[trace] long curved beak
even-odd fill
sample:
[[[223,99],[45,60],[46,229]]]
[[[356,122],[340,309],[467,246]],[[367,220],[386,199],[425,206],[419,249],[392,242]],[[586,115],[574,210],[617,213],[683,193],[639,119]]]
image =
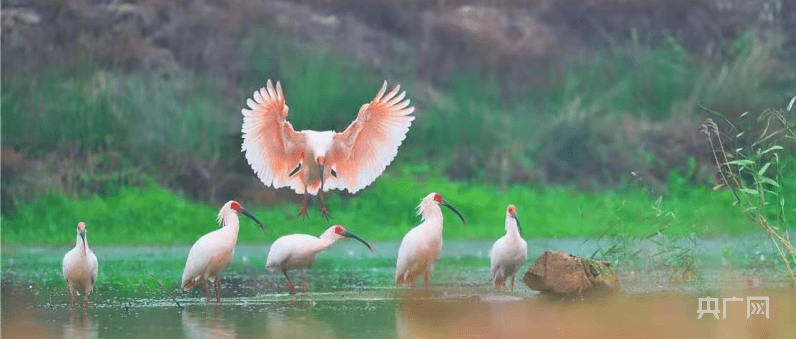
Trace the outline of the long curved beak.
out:
[[[344,237],[352,238],[357,240],[361,242],[366,245],[371,252],[373,252],[373,248],[364,240],[358,236],[346,230],[343,234]]]
[[[266,233],[266,229],[260,221],[249,212],[246,210],[242,208],[241,209],[240,213],[250,218],[256,222],[262,230],[264,234]]]
[[[87,245],[86,242],[85,232],[81,232],[79,233],[82,240],[84,246],[83,247],[83,253],[85,257],[87,255],[86,250]]]
[[[321,181],[321,185],[320,190],[323,191],[324,185],[325,184],[324,175],[325,165],[323,164],[319,164],[320,173]]]
[[[517,215],[516,212],[515,212],[510,215],[514,218],[517,225],[518,231],[521,237],[522,235],[522,229],[521,229],[519,220]]]
[[[458,215],[458,216],[462,221],[464,225],[466,225],[466,221],[462,214],[450,204],[447,201],[443,200],[442,203],[442,205],[450,209],[456,214]]]

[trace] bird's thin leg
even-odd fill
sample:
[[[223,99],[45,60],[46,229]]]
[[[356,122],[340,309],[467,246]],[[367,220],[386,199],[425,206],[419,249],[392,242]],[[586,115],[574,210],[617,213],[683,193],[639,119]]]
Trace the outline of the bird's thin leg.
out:
[[[214,282],[214,287],[217,300],[217,302],[220,306],[221,302],[221,297],[219,289],[219,278],[216,278]]]
[[[308,289],[307,285],[306,270],[302,270],[301,279],[302,277],[302,290],[303,292],[307,292]]]
[[[87,294],[84,293],[83,298],[83,305],[84,311],[88,306],[88,299]]]
[[[305,186],[305,191],[303,197],[302,203],[302,207],[300,211],[298,216],[300,217],[304,216],[306,220],[307,214],[307,208],[308,194]]]
[[[76,299],[74,291],[70,291],[71,295],[71,301],[70,308],[74,308],[75,307]]]
[[[206,303],[210,302],[209,301],[210,294],[209,287],[209,283],[208,285],[206,278],[204,281],[204,285],[206,293]]]
[[[331,218],[325,203],[324,198],[323,189],[320,189],[319,192],[319,197],[322,208],[322,215],[328,222],[330,218]]]
[[[289,288],[289,292],[290,294],[294,294],[296,293],[295,289],[295,285],[294,285],[286,272],[286,270],[282,270],[283,273],[287,279],[289,284],[288,286]]]
[[[429,292],[430,288],[430,272],[428,271],[427,270],[424,274],[424,279],[425,291],[428,292]]]
[[[513,275],[511,278],[511,292],[514,292],[514,284],[515,278]]]

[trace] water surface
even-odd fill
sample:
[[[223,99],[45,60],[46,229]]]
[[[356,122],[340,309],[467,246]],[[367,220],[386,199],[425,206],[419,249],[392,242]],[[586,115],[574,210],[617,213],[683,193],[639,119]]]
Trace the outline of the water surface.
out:
[[[488,254],[492,241],[446,241],[443,254],[432,275],[432,291],[397,289],[392,284],[398,242],[375,243],[373,254],[355,241],[341,241],[319,257],[315,267],[308,272],[309,291],[290,296],[283,275],[264,271],[267,246],[239,244],[233,262],[221,281],[223,304],[206,303],[202,287],[189,292],[180,292],[178,285],[189,246],[151,247],[93,247],[101,263],[98,283],[89,308],[69,310],[69,296],[61,275],[61,260],[67,248],[4,248],[2,258],[2,328],[4,337],[81,338],[369,338],[415,337],[463,337],[469,333],[481,337],[514,337],[537,333],[546,337],[614,337],[620,335],[635,337],[665,337],[670,335],[707,337],[736,333],[741,337],[794,334],[796,296],[783,276],[775,255],[763,237],[684,239],[666,244],[643,242],[633,244],[643,251],[613,258],[627,296],[597,301],[550,301],[525,287],[518,278],[515,292],[497,292],[491,287]],[[748,296],[771,295],[770,317],[746,318],[744,303],[733,304],[726,315],[731,320],[697,319],[698,297]],[[573,239],[529,239],[529,263],[544,250],[555,249],[586,257],[610,244]],[[674,258],[682,246],[695,263],[686,279]],[[647,322],[650,326],[632,326],[637,321]],[[173,295],[182,308],[166,295]],[[166,287],[162,290],[155,279]]]

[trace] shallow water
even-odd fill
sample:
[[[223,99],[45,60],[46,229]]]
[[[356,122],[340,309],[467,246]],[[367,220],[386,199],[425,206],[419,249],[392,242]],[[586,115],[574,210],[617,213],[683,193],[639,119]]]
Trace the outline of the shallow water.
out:
[[[692,279],[681,280],[677,268],[670,265],[660,244],[637,243],[644,253],[621,258],[615,263],[622,287],[629,295],[597,301],[550,301],[529,290],[518,278],[515,292],[496,292],[490,286],[488,254],[492,241],[448,241],[432,276],[432,291],[397,289],[392,285],[398,242],[375,243],[373,254],[355,241],[341,241],[319,257],[315,267],[308,272],[309,292],[288,296],[284,276],[263,270],[268,246],[238,245],[233,263],[221,278],[223,305],[206,304],[202,287],[189,292],[179,292],[178,285],[189,246],[159,247],[93,247],[100,260],[100,274],[87,311],[80,306],[70,312],[68,294],[60,272],[61,259],[68,248],[4,248],[2,255],[2,337],[129,338],[288,338],[309,337],[330,338],[461,337],[471,333],[479,337],[513,337],[537,334],[546,337],[680,337],[684,336],[709,337],[736,334],[740,337],[796,337],[796,297],[764,237],[683,240],[684,244],[667,244],[668,249],[689,245],[696,263]],[[770,319],[755,314],[747,320],[744,302],[731,303],[726,319],[696,319],[700,297],[759,296],[770,296]],[[576,255],[589,256],[603,244],[574,239],[529,239],[529,263],[545,249],[563,250]],[[155,278],[165,285],[165,292],[155,283]],[[165,293],[175,296],[182,310]],[[632,325],[641,320],[650,326]]]

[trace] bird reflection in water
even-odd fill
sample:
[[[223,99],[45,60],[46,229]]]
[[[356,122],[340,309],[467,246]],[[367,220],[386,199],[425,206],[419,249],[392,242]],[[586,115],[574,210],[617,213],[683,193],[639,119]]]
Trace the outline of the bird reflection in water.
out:
[[[99,338],[98,333],[98,327],[96,324],[92,324],[91,317],[87,314],[87,309],[83,308],[83,311],[76,311],[73,309],[70,310],[70,322],[64,325],[64,329],[63,338],[78,338],[82,339],[91,338]]]
[[[194,308],[188,307],[182,311],[182,321],[183,333],[185,338],[237,338],[237,333],[233,319],[225,319],[221,308],[217,307],[201,307]]]
[[[266,337],[271,338],[336,338],[334,330],[330,324],[315,319],[311,313],[298,312],[298,314],[269,311],[266,316],[267,322],[267,333]]]

